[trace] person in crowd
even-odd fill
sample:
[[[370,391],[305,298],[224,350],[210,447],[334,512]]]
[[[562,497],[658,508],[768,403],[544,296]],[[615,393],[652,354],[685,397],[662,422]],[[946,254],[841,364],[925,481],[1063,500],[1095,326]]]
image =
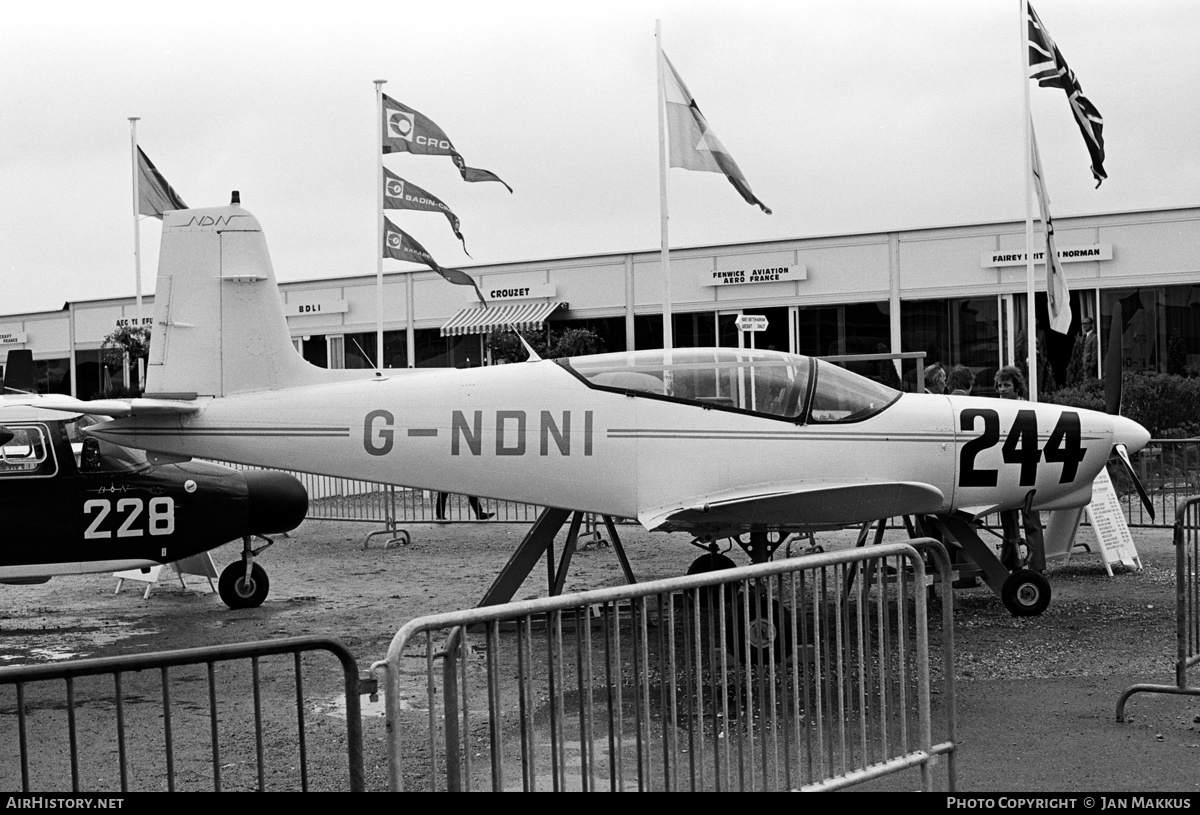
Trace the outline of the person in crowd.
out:
[[[446,505],[450,494],[443,492],[439,492],[437,497],[435,519],[440,522],[447,522],[446,513]],[[474,496],[469,496],[468,499],[469,504],[477,519],[482,520],[486,520],[492,518],[494,513],[484,511],[478,498]]]
[[[926,367],[924,372],[925,392],[932,394],[945,394],[946,374],[945,370],[940,363],[934,363]]]
[[[948,376],[947,385],[950,389],[950,395],[970,395],[972,389],[974,384],[974,375],[970,369],[963,365],[956,365],[951,370]]]
[[[1019,528],[1023,531],[1027,554],[1024,565],[1034,571],[1043,572],[1045,568],[1045,549],[1043,525],[1038,511],[1021,509],[1000,511],[1004,542],[1001,551],[1000,561],[1010,570],[1018,567],[1021,561],[1019,549],[1020,541]],[[1020,369],[1014,366],[1005,366],[997,371],[994,382],[999,399],[1026,400],[1028,395],[1024,377]]]
[[[994,380],[994,384],[998,398],[1009,399],[1028,400],[1028,393],[1024,375],[1017,366],[1005,366],[997,371]]]

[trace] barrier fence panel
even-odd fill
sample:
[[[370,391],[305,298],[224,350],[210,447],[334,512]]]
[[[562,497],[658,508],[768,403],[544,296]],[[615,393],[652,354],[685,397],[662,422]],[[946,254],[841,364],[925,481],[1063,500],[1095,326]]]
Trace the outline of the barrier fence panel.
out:
[[[1153,519],[1147,514],[1126,472],[1121,468],[1109,468],[1123,505],[1131,527],[1168,527],[1172,525],[1177,513],[1185,502],[1200,491],[1200,439],[1155,439],[1130,459],[1139,478],[1156,508],[1156,515]]]
[[[1200,684],[1189,684],[1188,671],[1200,662],[1200,497],[1193,497],[1180,506],[1176,514],[1174,530],[1174,541],[1176,553],[1176,656],[1174,685],[1139,684],[1127,688],[1119,698],[1116,709],[1116,720],[1123,723],[1125,702],[1135,693],[1144,692],[1200,696]]]
[[[357,663],[341,643],[315,636],[182,650],[149,654],[0,668],[0,789],[28,792],[111,792],[232,790],[293,791],[321,790],[360,791],[365,787]],[[315,692],[327,698],[339,690],[345,699],[345,732],[330,739],[327,717],[313,712]]]
[[[389,742],[389,787],[394,790],[651,791],[829,789],[876,781],[932,790],[936,772],[953,791],[955,735],[952,602],[948,563],[943,546],[928,539],[792,558],[712,573],[430,616],[411,621],[396,634],[386,658],[371,668],[384,673]],[[928,618],[926,565],[918,548],[931,557],[946,588],[940,625]],[[427,710],[415,711],[402,701],[404,672],[417,665]],[[942,660],[931,668],[929,628],[941,629],[933,650]]]

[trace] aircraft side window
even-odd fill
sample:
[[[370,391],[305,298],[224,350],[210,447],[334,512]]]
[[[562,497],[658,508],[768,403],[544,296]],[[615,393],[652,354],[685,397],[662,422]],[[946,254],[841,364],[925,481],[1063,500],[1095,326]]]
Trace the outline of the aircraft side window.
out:
[[[8,426],[13,437],[0,446],[0,477],[14,477],[52,474],[54,469],[46,431],[41,426]]]

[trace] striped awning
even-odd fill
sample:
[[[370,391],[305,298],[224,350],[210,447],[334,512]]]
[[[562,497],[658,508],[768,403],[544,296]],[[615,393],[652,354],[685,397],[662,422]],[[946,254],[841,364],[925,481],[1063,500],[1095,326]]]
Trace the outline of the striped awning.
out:
[[[538,303],[516,303],[494,304],[487,307],[474,307],[461,310],[441,327],[441,336],[455,336],[476,333],[487,333],[493,330],[511,327],[524,330],[539,329],[550,314],[560,307],[566,307],[566,303],[557,301]]]

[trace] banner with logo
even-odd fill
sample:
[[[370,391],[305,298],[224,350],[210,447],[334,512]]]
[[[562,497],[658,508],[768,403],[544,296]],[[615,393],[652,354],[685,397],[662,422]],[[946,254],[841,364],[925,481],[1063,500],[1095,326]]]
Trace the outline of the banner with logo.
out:
[[[384,222],[384,234],[383,257],[423,264],[435,271],[450,283],[461,285],[469,285],[473,287],[479,300],[486,306],[486,301],[473,278],[462,270],[441,267],[419,243],[385,217]]]
[[[429,118],[383,94],[382,149],[384,154],[396,152],[406,152],[422,155],[447,155],[452,157],[463,179],[468,182],[495,181],[504,185],[511,194],[512,188],[495,174],[483,169],[468,167],[460,153],[456,150],[442,129]]]
[[[414,184],[401,178],[384,167],[384,209],[429,211],[443,213],[449,221],[453,232],[463,244],[464,252],[470,255],[465,246],[465,240],[461,234],[459,218],[441,200]]]

